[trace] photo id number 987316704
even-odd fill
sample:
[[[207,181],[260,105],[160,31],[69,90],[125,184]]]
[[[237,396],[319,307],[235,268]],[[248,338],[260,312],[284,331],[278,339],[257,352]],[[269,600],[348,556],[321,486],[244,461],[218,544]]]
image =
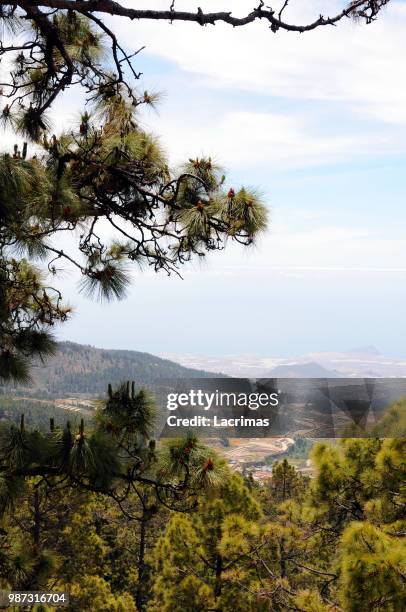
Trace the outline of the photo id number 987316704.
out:
[[[32,605],[41,604],[49,606],[67,606],[69,603],[69,596],[67,592],[47,591],[12,591],[0,590],[0,608],[11,607],[9,606],[20,607],[24,607]]]

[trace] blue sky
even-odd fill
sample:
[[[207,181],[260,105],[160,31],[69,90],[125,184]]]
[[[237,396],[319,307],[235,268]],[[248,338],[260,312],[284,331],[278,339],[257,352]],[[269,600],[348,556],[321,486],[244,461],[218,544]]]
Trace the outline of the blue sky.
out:
[[[129,49],[147,45],[136,66],[144,73],[139,87],[164,92],[158,111],[142,116],[144,126],[160,135],[173,163],[201,154],[210,154],[225,166],[231,183],[258,186],[271,210],[271,226],[254,249],[232,248],[209,257],[206,263],[190,265],[184,272],[184,281],[151,274],[136,274],[128,299],[117,304],[95,305],[77,294],[76,278],[65,277],[63,284],[77,310],[72,320],[58,331],[58,337],[105,347],[144,350],[155,353],[254,354],[285,357],[315,351],[341,350],[374,343],[382,352],[404,356],[406,284],[405,226],[406,88],[404,77],[406,2],[393,0],[379,21],[369,26],[349,23],[304,35],[273,34],[262,24],[237,30],[224,26],[205,28],[192,24],[131,23],[116,19],[111,21]],[[322,12],[333,12],[343,2],[291,0],[291,21],[308,20]],[[238,0],[232,3],[235,14],[252,8],[250,1]],[[213,6],[213,2],[184,2],[183,6]],[[217,0],[216,7],[231,6],[224,0]],[[71,107],[62,110],[68,118]]]

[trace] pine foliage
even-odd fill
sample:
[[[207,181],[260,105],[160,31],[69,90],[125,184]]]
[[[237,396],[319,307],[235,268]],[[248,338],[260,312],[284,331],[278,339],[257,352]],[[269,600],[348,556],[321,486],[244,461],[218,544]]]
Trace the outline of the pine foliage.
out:
[[[56,286],[62,264],[78,274],[80,291],[97,300],[123,299],[133,278],[133,266],[178,274],[184,264],[213,250],[223,249],[229,239],[249,246],[267,226],[267,210],[259,194],[251,189],[226,187],[223,172],[210,157],[191,159],[179,168],[171,168],[158,137],[142,128],[141,109],[155,106],[158,96],[135,87],[138,77],[129,58],[107,26],[74,11],[56,10],[49,14],[27,8],[30,19],[23,19],[16,10],[0,13],[0,20],[20,29],[27,40],[33,40],[31,52],[17,45],[11,55],[10,84],[2,89],[1,123],[14,134],[17,142],[13,150],[0,153],[0,381],[27,381],[31,357],[45,357],[52,352],[52,329],[55,324],[66,321],[70,312]],[[74,123],[59,130],[49,122],[49,111],[64,90],[75,83],[88,96],[86,105]],[[59,237],[72,236],[69,252],[61,248]]]

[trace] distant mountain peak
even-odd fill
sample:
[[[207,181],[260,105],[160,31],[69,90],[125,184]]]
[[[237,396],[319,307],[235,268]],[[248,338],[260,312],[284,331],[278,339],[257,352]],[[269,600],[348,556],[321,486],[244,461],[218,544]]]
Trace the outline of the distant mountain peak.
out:
[[[333,370],[329,370],[316,362],[308,362],[306,363],[299,363],[287,365],[282,364],[270,370],[270,375],[281,378],[334,378],[338,376],[337,372]]]

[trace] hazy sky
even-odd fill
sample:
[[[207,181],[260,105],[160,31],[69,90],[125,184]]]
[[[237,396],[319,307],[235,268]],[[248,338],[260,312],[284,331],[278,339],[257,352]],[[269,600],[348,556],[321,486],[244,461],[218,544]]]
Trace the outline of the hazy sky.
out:
[[[232,185],[258,186],[271,210],[271,228],[254,249],[235,248],[210,256],[204,265],[197,264],[184,271],[184,280],[146,273],[137,275],[127,300],[111,305],[96,305],[78,295],[76,280],[66,277],[63,282],[69,301],[78,308],[72,321],[58,330],[59,337],[105,347],[144,350],[156,353],[255,353],[273,356],[290,356],[311,351],[338,350],[374,343],[382,352],[405,355],[406,247],[405,231],[406,85],[405,77],[406,27],[406,2],[392,1],[380,20],[369,26],[348,22],[308,34],[272,33],[263,23],[236,30],[222,25],[202,28],[194,24],[133,23],[114,18],[113,24],[129,49],[147,45],[136,65],[144,74],[139,87],[158,90],[165,94],[157,112],[143,116],[144,126],[160,135],[173,162],[208,153],[226,167]],[[291,19],[308,20],[322,12],[332,12],[343,2],[291,0]],[[216,0],[214,6],[239,12],[252,9],[253,0]],[[176,8],[195,6],[213,7],[214,2],[177,0]],[[68,117],[72,107],[65,107],[61,116]],[[154,3],[168,8],[169,0]],[[149,2],[126,2],[141,7]]]

